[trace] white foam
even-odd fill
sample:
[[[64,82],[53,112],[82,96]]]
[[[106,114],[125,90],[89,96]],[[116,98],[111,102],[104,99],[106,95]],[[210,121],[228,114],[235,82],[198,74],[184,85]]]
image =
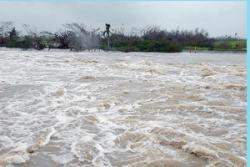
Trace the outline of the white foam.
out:
[[[8,165],[15,163],[24,163],[33,157],[27,152],[27,148],[33,146],[35,151],[45,154],[54,161],[63,165],[80,162],[90,164],[94,166],[125,166],[136,161],[153,161],[151,152],[156,151],[158,156],[178,157],[182,162],[188,162],[191,157],[188,153],[216,155],[215,159],[221,162],[225,159],[233,163],[228,157],[219,157],[231,150],[235,156],[245,157],[246,153],[243,146],[246,142],[245,136],[246,124],[244,115],[246,106],[246,94],[243,88],[246,83],[244,60],[244,54],[211,54],[203,53],[192,56],[186,53],[174,54],[140,53],[100,52],[73,52],[57,50],[47,51],[34,51],[0,50],[0,112],[2,119],[0,119],[0,155]],[[128,132],[148,137],[123,143],[124,148],[114,142],[119,137]],[[178,144],[181,138],[188,144],[182,149]],[[208,162],[201,159],[194,159],[206,166]],[[160,128],[159,134],[151,131],[156,128]],[[204,69],[208,69],[213,72],[204,74]],[[215,143],[223,143],[220,147]],[[186,151],[184,155],[179,149]],[[228,85],[237,83],[241,85]]]

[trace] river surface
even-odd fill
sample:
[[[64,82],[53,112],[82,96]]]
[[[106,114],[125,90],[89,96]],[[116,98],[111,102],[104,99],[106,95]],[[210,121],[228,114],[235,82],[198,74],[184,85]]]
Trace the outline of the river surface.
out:
[[[59,167],[100,166],[159,167],[241,167],[246,166],[246,74],[245,53],[157,53],[88,52],[50,51],[27,51],[0,49],[0,166],[29,167]]]

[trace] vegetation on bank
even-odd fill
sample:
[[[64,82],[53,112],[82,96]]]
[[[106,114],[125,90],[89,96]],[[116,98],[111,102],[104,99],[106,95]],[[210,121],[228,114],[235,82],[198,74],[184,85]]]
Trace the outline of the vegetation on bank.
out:
[[[246,40],[240,39],[219,39],[221,40],[216,40],[213,44],[213,48],[214,50],[223,51],[246,51],[246,47],[247,43]]]
[[[24,28],[25,32],[18,31],[11,22],[2,22],[0,25],[0,47],[20,48],[25,49],[33,48],[39,50],[47,48],[71,49],[76,51],[90,49],[99,49],[120,51],[127,52],[135,52],[139,51],[144,52],[180,52],[184,50],[190,50],[188,51],[197,50],[232,51],[246,51],[246,40],[231,37],[211,38],[206,31],[200,29],[196,29],[193,31],[170,31],[162,30],[156,27],[149,27],[137,34],[126,34],[115,30],[110,36],[110,42],[111,48],[108,48],[107,43],[107,39],[99,29],[88,30],[85,26],[75,23],[64,25],[62,29],[55,33],[47,32],[38,32],[25,24]]]

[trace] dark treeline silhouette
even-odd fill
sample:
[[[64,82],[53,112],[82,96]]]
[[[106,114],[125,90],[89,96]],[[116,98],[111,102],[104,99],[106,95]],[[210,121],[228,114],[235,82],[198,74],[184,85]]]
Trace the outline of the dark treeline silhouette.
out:
[[[177,52],[181,51],[186,47],[205,47],[212,48],[212,46],[215,40],[212,38],[208,38],[208,33],[203,30],[196,29],[195,31],[180,31],[178,30],[174,31],[170,31],[162,30],[156,27],[150,27],[142,31],[141,36],[133,35],[125,35],[124,33],[118,32],[114,33],[111,37],[112,45],[115,48],[119,48],[119,50],[127,51],[146,51],[151,52],[155,51],[164,52]]]
[[[232,37],[228,36],[219,38],[213,38],[209,37],[208,33],[202,29],[196,29],[193,31],[181,30],[169,31],[154,27],[149,27],[136,34],[126,34],[116,30],[110,33],[109,40],[100,29],[89,29],[84,25],[76,23],[66,24],[58,31],[54,33],[48,32],[39,32],[27,25],[24,25],[24,32],[18,31],[11,22],[0,22],[0,47],[7,47],[27,49],[31,48],[39,50],[46,48],[50,49],[54,48],[75,50],[74,51],[95,49],[112,50],[128,52],[132,51],[155,52],[179,52],[185,49],[192,50],[245,50],[246,46],[246,40],[238,39],[236,36]],[[110,44],[110,47],[108,46],[108,39]]]

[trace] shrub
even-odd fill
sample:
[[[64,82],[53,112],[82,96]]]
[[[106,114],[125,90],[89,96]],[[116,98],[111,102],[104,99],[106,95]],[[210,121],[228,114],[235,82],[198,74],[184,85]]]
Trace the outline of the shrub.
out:
[[[16,44],[17,46],[18,47],[24,49],[28,49],[33,47],[33,39],[29,36],[24,36],[24,37],[18,40]]]

